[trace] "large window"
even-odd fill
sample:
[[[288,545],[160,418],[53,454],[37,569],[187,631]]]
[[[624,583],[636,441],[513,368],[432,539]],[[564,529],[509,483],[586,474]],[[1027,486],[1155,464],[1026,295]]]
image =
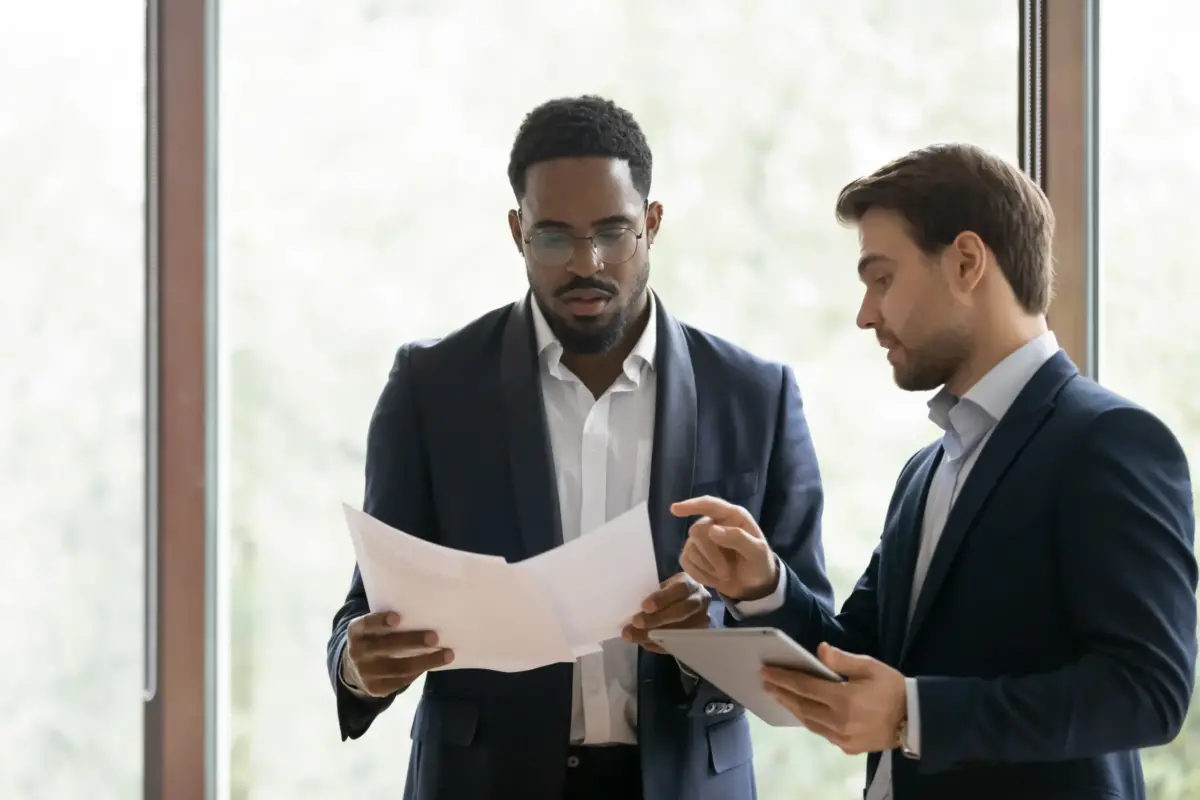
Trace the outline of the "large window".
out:
[[[939,140],[969,140],[1016,158],[1019,25],[1016,4],[875,0],[850,3],[701,0],[682,4],[611,0],[583,4],[541,0],[448,0],[429,2],[261,0],[222,4],[220,255],[232,362],[232,784],[234,798],[392,797],[402,782],[417,687],[405,694],[361,741],[341,746],[323,656],[330,620],[348,585],[353,556],[337,503],[360,501],[366,425],[398,344],[410,339],[441,335],[524,292],[524,270],[509,241],[504,217],[513,200],[504,174],[510,142],[525,111],[553,96],[589,92],[610,96],[636,113],[655,147],[655,195],[668,209],[651,281],[673,314],[796,367],[828,488],[826,550],[840,600],[867,564],[898,469],[916,447],[936,436],[919,397],[899,392],[875,340],[853,326],[859,295],[854,234],[837,228],[831,211],[837,190],[848,180],[911,148]],[[764,797],[860,798],[864,765],[807,733],[755,727],[759,783]]]
[[[143,370],[143,313],[144,3],[79,0],[51,3],[0,0],[0,455],[0,618],[3,629],[0,663],[0,797],[27,800],[82,798],[122,800],[140,795],[142,774]]]
[[[1194,47],[1186,25],[1181,24],[1179,5],[1169,0],[1105,4],[1100,19],[1100,309],[1100,380],[1158,414],[1175,431],[1190,459],[1195,484],[1200,466],[1200,319],[1195,304],[1200,295],[1200,273],[1197,269],[1193,196],[1200,181],[1200,97],[1194,79]],[[1145,764],[1151,796],[1164,800],[1200,797],[1200,711],[1195,703],[1183,734],[1171,746],[1146,753]]]

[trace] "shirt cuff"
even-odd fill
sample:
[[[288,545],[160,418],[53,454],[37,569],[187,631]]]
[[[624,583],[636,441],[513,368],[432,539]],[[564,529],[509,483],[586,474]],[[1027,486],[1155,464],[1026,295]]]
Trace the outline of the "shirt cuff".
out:
[[[914,678],[905,678],[906,688],[907,720],[906,729],[907,737],[906,748],[915,757],[920,757],[921,742],[920,709],[918,690],[918,681]]]
[[[750,617],[764,615],[778,610],[783,607],[786,595],[786,584],[783,566],[779,558],[775,556],[778,577],[776,585],[772,593],[762,598],[738,602],[731,602],[726,599],[726,605],[734,618],[740,621]]]
[[[355,696],[361,699],[368,699],[370,696],[354,684],[348,677],[346,671],[345,649],[346,645],[344,644],[342,650],[339,654],[339,662],[338,679],[343,686]]]

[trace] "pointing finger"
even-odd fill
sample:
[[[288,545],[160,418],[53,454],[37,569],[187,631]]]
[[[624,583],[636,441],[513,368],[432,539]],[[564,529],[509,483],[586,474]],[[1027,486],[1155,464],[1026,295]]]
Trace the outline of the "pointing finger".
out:
[[[720,498],[709,496],[703,496],[673,503],[670,510],[674,516],[682,518],[694,516],[708,516],[717,521],[722,521],[733,513],[737,507]]]

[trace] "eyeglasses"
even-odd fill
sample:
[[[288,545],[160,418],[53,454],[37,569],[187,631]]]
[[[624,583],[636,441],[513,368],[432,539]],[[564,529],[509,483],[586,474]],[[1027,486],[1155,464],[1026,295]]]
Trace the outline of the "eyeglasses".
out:
[[[627,262],[636,253],[639,241],[645,235],[629,228],[619,227],[603,229],[590,236],[577,236],[561,231],[537,230],[524,239],[533,260],[547,267],[563,267],[574,257],[578,241],[588,241],[597,257],[606,264],[615,266]]]

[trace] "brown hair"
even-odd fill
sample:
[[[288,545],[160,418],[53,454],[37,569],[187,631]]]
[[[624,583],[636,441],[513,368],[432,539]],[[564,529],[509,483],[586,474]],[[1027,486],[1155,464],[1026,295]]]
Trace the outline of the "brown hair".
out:
[[[975,232],[994,253],[1001,270],[1022,307],[1030,313],[1046,313],[1053,293],[1053,266],[1051,252],[1055,215],[1043,191],[1020,169],[982,148],[967,144],[939,144],[916,150],[845,186],[839,194],[835,211],[841,224],[858,223],[869,209],[876,207],[894,212],[906,220],[917,245],[926,253],[937,254],[964,231]]]

